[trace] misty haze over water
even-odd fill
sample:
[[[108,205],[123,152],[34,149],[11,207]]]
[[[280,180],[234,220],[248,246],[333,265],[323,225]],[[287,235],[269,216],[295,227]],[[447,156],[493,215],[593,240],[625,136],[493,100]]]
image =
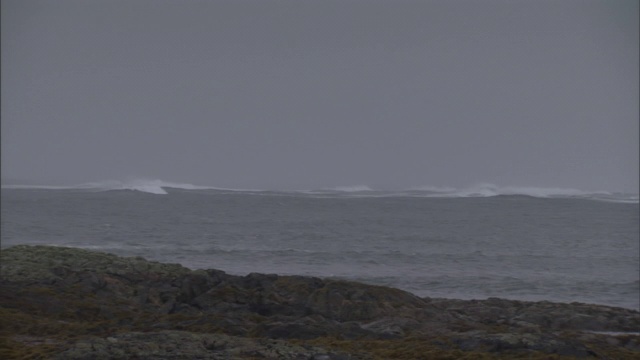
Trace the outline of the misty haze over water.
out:
[[[285,190],[316,189],[363,185],[376,189],[407,189],[426,186],[466,188],[485,183],[501,186],[574,189],[591,192],[638,192],[638,1],[630,1],[422,1],[312,1],[185,1],[157,0],[73,1],[7,0],[2,2],[2,110],[2,178],[23,179],[22,184],[70,185],[111,180],[128,181],[141,178],[226,188]]]

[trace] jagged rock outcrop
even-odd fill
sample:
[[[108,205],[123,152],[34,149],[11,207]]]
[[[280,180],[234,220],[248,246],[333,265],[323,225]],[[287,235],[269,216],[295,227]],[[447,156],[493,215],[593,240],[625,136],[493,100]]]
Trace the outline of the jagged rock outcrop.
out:
[[[401,290],[352,282],[299,276],[283,276],[252,273],[246,276],[233,276],[218,270],[191,270],[177,264],[167,264],[72,248],[41,246],[17,246],[2,250],[0,278],[0,355],[37,354],[60,358],[124,358],[132,353],[138,358],[254,358],[321,359],[415,358],[428,353],[430,358],[527,355],[532,356],[606,357],[629,358],[640,356],[640,337],[629,332],[640,331],[640,313],[633,310],[577,303],[526,302],[491,298],[486,300],[462,300],[421,298]],[[595,332],[619,332],[623,334],[599,334]]]

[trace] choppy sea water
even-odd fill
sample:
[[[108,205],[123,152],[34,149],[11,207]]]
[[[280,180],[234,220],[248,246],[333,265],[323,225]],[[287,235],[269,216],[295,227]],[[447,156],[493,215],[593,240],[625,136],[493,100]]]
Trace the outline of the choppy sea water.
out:
[[[596,303],[636,309],[640,308],[640,270],[639,209],[637,195],[598,193],[594,194],[558,189],[503,188],[487,186],[463,190],[435,188],[400,191],[375,191],[363,186],[313,191],[287,191],[229,190],[156,182],[147,182],[134,186],[114,183],[64,187],[3,186],[1,197],[1,248],[22,244],[43,244],[87,248],[128,256],[142,256],[150,260],[178,263],[190,268],[216,268],[235,275],[253,272],[307,275],[348,279],[400,288],[421,296],[469,299],[495,297],[514,299]]]

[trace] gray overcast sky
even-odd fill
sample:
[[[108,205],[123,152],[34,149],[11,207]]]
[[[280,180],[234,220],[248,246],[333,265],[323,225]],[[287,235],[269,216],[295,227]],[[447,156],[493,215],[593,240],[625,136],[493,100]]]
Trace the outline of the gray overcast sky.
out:
[[[52,184],[141,177],[224,187],[282,189],[303,189],[362,184],[377,188],[403,188],[427,185],[459,187],[484,182],[506,185],[638,192],[639,55],[638,0],[485,1],[321,0],[190,0],[2,0],[2,64],[2,176]]]

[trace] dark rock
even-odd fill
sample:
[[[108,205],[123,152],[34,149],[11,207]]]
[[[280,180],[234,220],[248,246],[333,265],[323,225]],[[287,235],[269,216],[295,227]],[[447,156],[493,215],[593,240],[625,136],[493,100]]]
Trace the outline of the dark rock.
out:
[[[240,358],[325,359],[414,358],[425,352],[444,352],[443,357],[457,357],[455,351],[501,354],[519,353],[581,357],[593,356],[631,359],[640,355],[640,335],[589,334],[585,331],[627,332],[640,330],[640,313],[629,309],[577,303],[526,302],[492,298],[485,300],[464,300],[420,298],[401,290],[352,282],[299,276],[283,276],[253,273],[246,276],[233,276],[218,270],[190,270],[179,265],[147,261],[139,257],[129,258],[77,249],[41,246],[17,246],[2,250],[0,267],[0,335],[8,339],[0,349],[0,357],[11,358],[29,357],[36,350],[44,352],[38,356],[70,359],[167,358]],[[320,347],[300,346],[305,340],[324,345]]]
[[[520,334],[512,333],[507,333],[491,334],[480,332],[465,335],[454,340],[454,343],[458,345],[462,350],[485,350],[491,352],[501,352],[510,351],[519,352],[536,351],[551,354],[576,357],[584,357],[596,355],[583,345],[571,340],[565,340],[549,334],[540,334],[524,333]]]
[[[265,344],[257,339],[241,338],[218,334],[199,334],[176,331],[163,331],[144,333],[124,333],[105,338],[89,338],[78,341],[69,348],[53,358],[58,359],[72,360],[115,359],[232,359],[251,358],[274,359],[290,359],[294,360],[315,358],[340,359],[349,359],[339,354],[334,356],[327,354],[318,348],[309,348],[278,341],[274,341]]]

